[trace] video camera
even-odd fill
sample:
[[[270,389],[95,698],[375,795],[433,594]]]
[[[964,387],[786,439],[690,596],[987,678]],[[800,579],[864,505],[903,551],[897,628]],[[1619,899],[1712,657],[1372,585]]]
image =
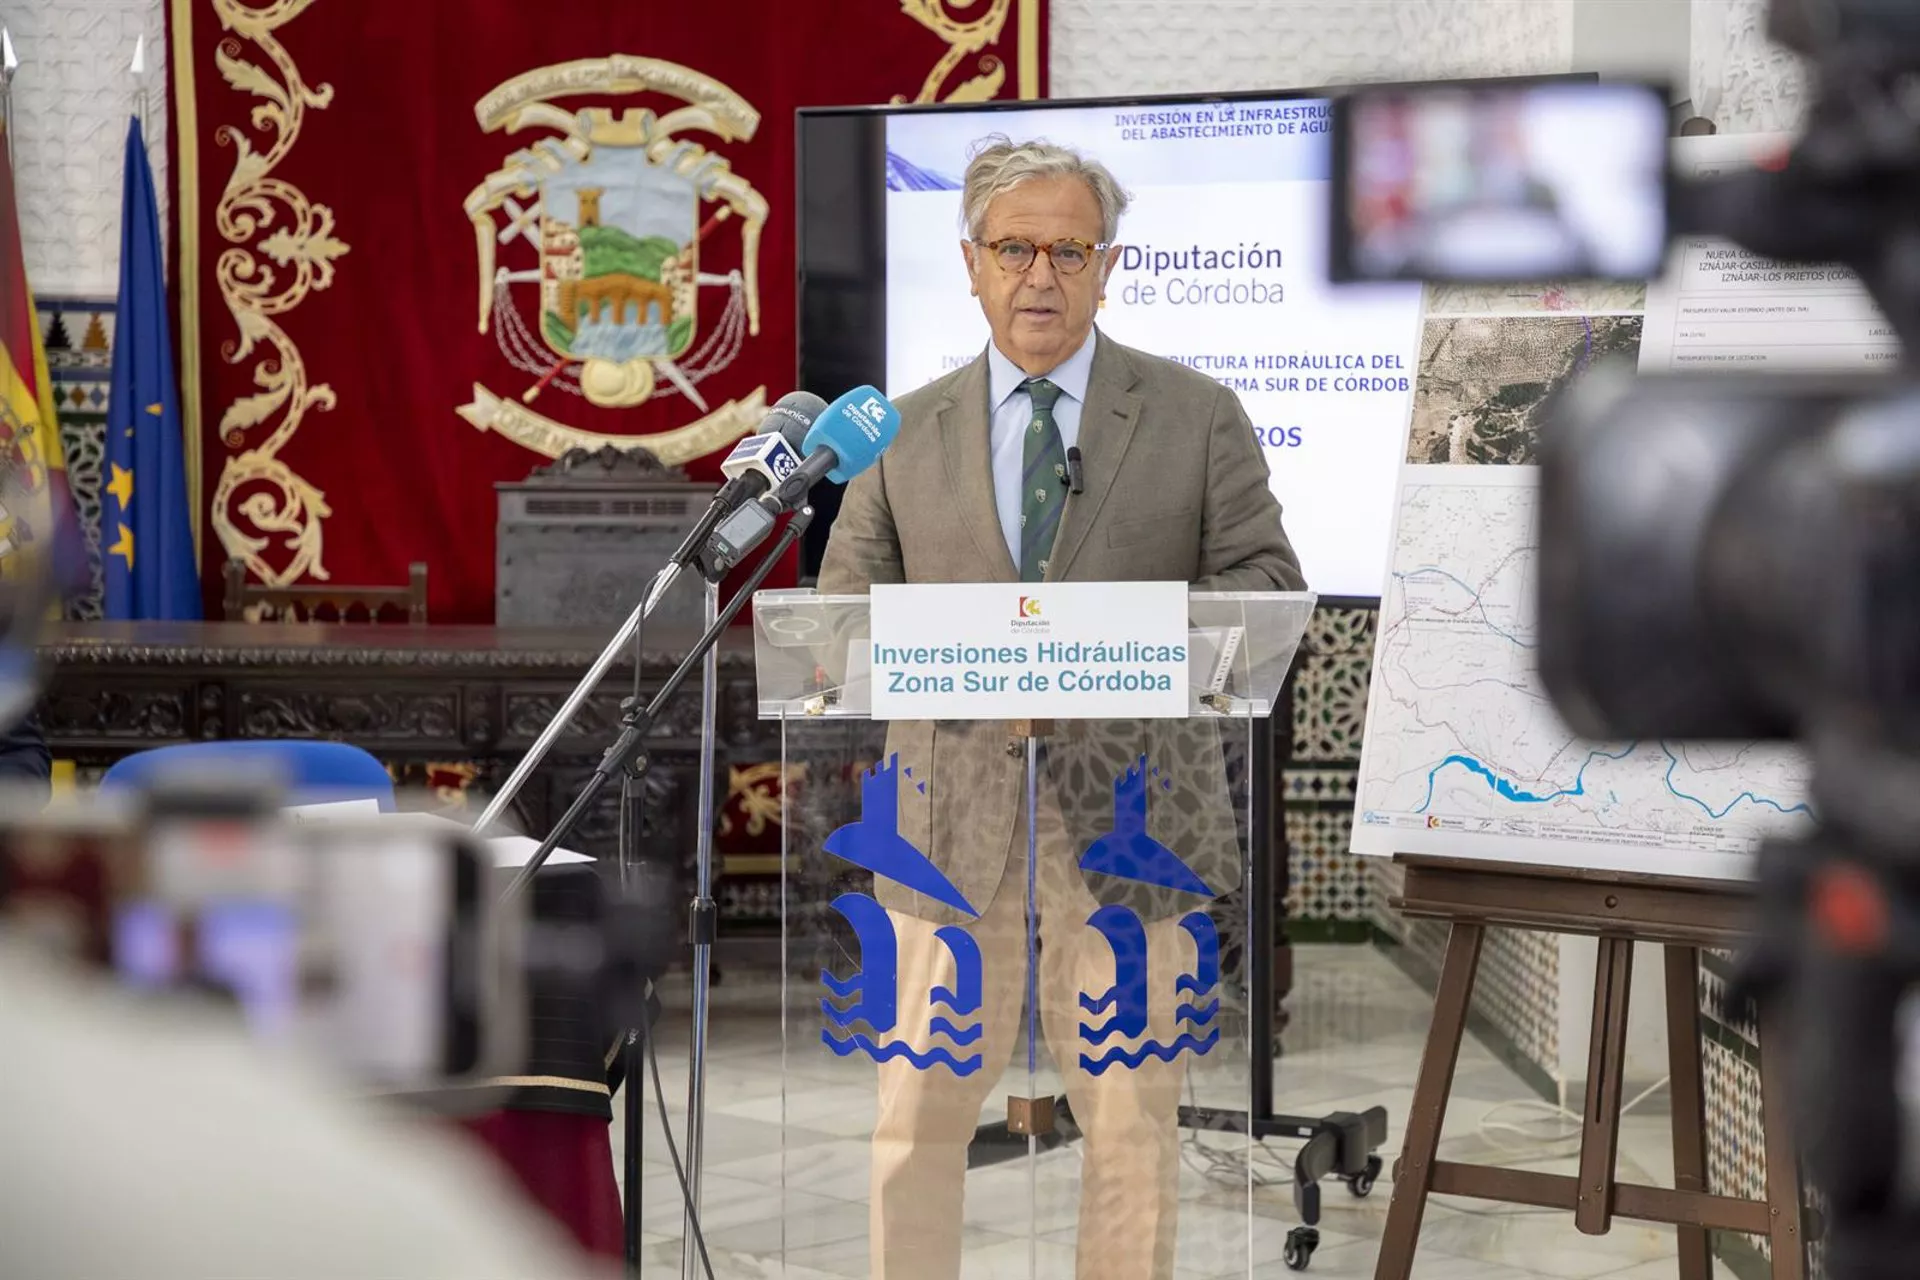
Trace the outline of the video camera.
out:
[[[1912,1275],[1920,1247],[1920,815],[1920,383],[1911,372],[1920,332],[1920,5],[1907,0],[1774,0],[1767,29],[1774,40],[1808,58],[1815,89],[1803,132],[1786,153],[1741,170],[1678,178],[1667,161],[1672,99],[1659,86],[1586,80],[1355,90],[1335,103],[1332,241],[1335,279],[1473,284],[1655,278],[1677,238],[1714,236],[1756,256],[1761,269],[1799,263],[1849,268],[1873,299],[1899,349],[1856,373],[1744,374],[1710,367],[1651,377],[1600,365],[1547,405],[1540,434],[1538,669],[1547,691],[1572,730],[1593,739],[1691,738],[1796,742],[1813,761],[1816,835],[1760,849],[1761,940],[1744,962],[1736,1001],[1751,996],[1792,1047],[1794,1104],[1810,1175],[1827,1200],[1830,1272],[1844,1280]]]
[[[604,1050],[625,1028],[648,1026],[657,1011],[648,986],[673,960],[680,934],[668,868],[628,871],[624,888],[603,885],[597,863],[554,864],[529,895],[501,893],[514,859],[456,822],[427,813],[363,814],[350,804],[279,807],[279,796],[262,779],[186,777],[161,781],[142,793],[104,792],[42,811],[34,801],[0,795],[0,929],[15,942],[38,947],[160,998],[188,995],[229,1007],[250,1038],[316,1061],[355,1087],[440,1111],[488,1110],[503,1105],[512,1086],[493,1082],[548,1074],[575,1064],[604,1073]],[[579,1030],[592,1062],[556,1064],[535,1030],[558,1017],[595,1024]],[[572,873],[558,896],[541,891]]]

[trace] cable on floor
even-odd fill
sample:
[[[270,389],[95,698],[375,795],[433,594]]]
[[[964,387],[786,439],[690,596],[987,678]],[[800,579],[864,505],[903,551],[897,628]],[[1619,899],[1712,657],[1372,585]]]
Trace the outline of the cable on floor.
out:
[[[1479,1136],[1496,1150],[1508,1154],[1523,1153],[1541,1146],[1554,1146],[1580,1138],[1584,1126],[1584,1117],[1561,1104],[1529,1098],[1512,1100],[1494,1105],[1482,1114],[1478,1127]],[[1492,1118],[1505,1111],[1531,1107],[1541,1112],[1538,1121],[1559,1121],[1567,1127],[1564,1132],[1543,1134],[1527,1127],[1528,1121],[1513,1122],[1499,1121]],[[1621,1116],[1628,1114],[1667,1085],[1671,1079],[1667,1075],[1622,1105]],[[1497,1134],[1509,1134],[1520,1138],[1521,1142],[1502,1141]]]

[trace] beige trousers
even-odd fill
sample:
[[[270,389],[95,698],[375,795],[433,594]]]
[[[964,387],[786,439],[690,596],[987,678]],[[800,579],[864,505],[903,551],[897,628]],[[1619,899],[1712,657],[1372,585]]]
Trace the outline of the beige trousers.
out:
[[[1116,1037],[1094,1047],[1079,1038],[1082,1020],[1098,1026],[1108,1015],[1083,1013],[1079,994],[1103,995],[1116,980],[1112,948],[1086,921],[1095,908],[1058,821],[1043,803],[1036,888],[1039,945],[1037,995],[1041,1026],[1083,1137],[1077,1259],[1079,1280],[1167,1280],[1173,1270],[1179,1171],[1177,1112],[1186,1063],[1149,1058],[1136,1070],[1117,1064],[1095,1077],[1079,1065],[1083,1050],[1097,1059],[1117,1044],[1136,1049],[1141,1040]],[[938,1065],[924,1072],[899,1059],[880,1065],[871,1190],[871,1274],[874,1280],[956,1280],[960,1274],[963,1202],[969,1141],[984,1118],[983,1109],[1016,1046],[1024,1020],[1029,968],[1026,850],[1020,847],[985,913],[968,927],[983,955],[982,1038],[959,1053],[981,1052],[981,1069],[962,1077]],[[930,1044],[928,992],[954,981],[952,956],[929,922],[895,912],[900,992],[896,1038],[923,1052]],[[1194,945],[1175,918],[1147,925],[1150,1010],[1146,1037],[1167,1044],[1174,1036],[1175,980],[1193,960]],[[1025,1235],[1031,1220],[1025,1213],[993,1227],[1004,1234]],[[1025,1053],[1013,1069],[1025,1076]],[[1028,1094],[1022,1078],[1011,1092]]]

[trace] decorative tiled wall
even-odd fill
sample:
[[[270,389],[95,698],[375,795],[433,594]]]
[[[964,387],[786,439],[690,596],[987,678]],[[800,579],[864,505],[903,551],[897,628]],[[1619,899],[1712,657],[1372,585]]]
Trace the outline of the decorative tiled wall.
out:
[[[1399,869],[1380,859],[1363,859],[1348,852],[1354,794],[1369,685],[1377,613],[1376,609],[1318,609],[1304,641],[1292,689],[1292,752],[1282,780],[1290,870],[1285,924],[1292,940],[1368,937],[1375,929],[1400,943],[1410,968],[1425,975],[1437,973],[1447,933],[1441,924],[1400,920],[1385,904],[1398,889]],[[1553,936],[1496,929],[1485,945],[1475,1000],[1478,1019],[1504,1042],[1505,1054],[1540,1084],[1558,1070],[1558,946]]]
[[[1365,938],[1371,914],[1372,887],[1364,862],[1347,852],[1377,613],[1371,609],[1323,609],[1316,611],[1303,645],[1293,685],[1291,753],[1282,777],[1289,878],[1286,917],[1290,936],[1297,940],[1332,937]]]
[[[1705,1108],[1708,1137],[1708,1189],[1716,1194],[1745,1198],[1765,1198],[1766,1176],[1758,1028],[1747,1010],[1729,1007],[1725,995],[1735,967],[1735,955],[1723,952],[1703,952],[1699,988],[1701,1018]],[[1724,1235],[1717,1238],[1721,1255],[1746,1280],[1766,1275],[1772,1252],[1768,1238]],[[1817,1188],[1803,1187],[1809,1278],[1825,1277],[1825,1246],[1819,1235],[1820,1199]]]
[[[1484,944],[1476,995],[1480,1010],[1525,1061],[1539,1068],[1550,1077],[1557,1076],[1560,1060],[1559,1034],[1560,952],[1558,935],[1522,930],[1492,929]]]
[[[1694,0],[1691,11],[1691,96],[1696,113],[1713,120],[1721,133],[1793,131],[1806,111],[1810,81],[1801,58],[1773,44],[1766,36],[1767,14],[1773,0]]]
[[[69,483],[79,514],[81,528],[87,543],[91,587],[82,597],[69,602],[69,616],[94,620],[102,616],[102,586],[100,548],[101,474],[103,465],[115,314],[113,302],[42,296],[36,302],[52,382]]]
[[[1557,935],[1493,928],[1483,944],[1471,1011],[1473,1026],[1491,1048],[1547,1098],[1557,1098],[1559,1063],[1559,948]],[[1366,859],[1369,884],[1369,917],[1377,938],[1381,938],[1402,968],[1430,987],[1438,976],[1449,928],[1438,921],[1403,919],[1387,904],[1403,889],[1403,869],[1385,859]]]
[[[1704,1078],[1710,1099],[1717,1097],[1722,1105],[1709,1107],[1711,1118],[1708,1129],[1708,1183],[1714,1193],[1748,1199],[1765,1197],[1764,1150],[1757,1072],[1740,1068],[1748,1065],[1739,1052],[1710,1036],[1703,1041],[1702,1055]]]

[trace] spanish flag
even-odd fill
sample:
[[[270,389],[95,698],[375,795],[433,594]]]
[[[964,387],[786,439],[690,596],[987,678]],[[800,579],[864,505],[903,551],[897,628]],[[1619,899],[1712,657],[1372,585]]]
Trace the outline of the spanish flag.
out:
[[[44,574],[43,585],[64,593],[79,588],[87,576],[85,552],[70,491],[54,408],[53,391],[34,302],[26,277],[8,142],[0,123],[0,581],[18,581]]]

